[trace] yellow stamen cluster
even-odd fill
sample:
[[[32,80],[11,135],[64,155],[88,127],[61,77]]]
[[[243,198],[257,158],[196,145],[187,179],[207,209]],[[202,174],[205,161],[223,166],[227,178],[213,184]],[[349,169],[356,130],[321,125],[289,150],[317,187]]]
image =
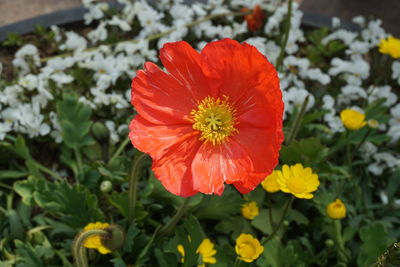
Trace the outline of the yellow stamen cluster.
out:
[[[220,144],[226,140],[226,138],[239,131],[235,128],[236,120],[236,110],[228,101],[228,97],[226,97],[222,100],[219,98],[207,97],[199,102],[197,109],[193,109],[191,112],[191,116],[193,123],[193,129],[198,130],[201,132],[200,140],[206,143],[211,142],[213,145]]]

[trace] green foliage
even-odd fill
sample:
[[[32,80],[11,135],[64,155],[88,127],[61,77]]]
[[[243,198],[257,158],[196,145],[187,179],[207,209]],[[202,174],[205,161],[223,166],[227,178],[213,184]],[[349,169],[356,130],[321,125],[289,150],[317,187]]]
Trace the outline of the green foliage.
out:
[[[308,59],[313,63],[318,65],[323,63],[326,58],[331,58],[345,50],[346,46],[345,44],[338,40],[333,40],[325,44],[322,40],[329,34],[329,30],[326,26],[312,31],[307,34],[307,40],[311,43],[305,47],[305,52]]]
[[[316,166],[320,161],[324,160],[328,153],[328,148],[321,144],[320,139],[313,137],[312,138],[302,139],[299,141],[294,141],[288,146],[282,146],[280,154],[280,158],[282,162],[289,165],[298,163],[302,163],[305,166]]]
[[[14,190],[21,196],[24,203],[28,205],[32,205],[35,204],[46,211],[55,216],[63,218],[63,223],[74,228],[78,229],[93,221],[100,221],[104,218],[102,213],[98,208],[97,197],[93,194],[89,193],[85,187],[78,185],[70,185],[69,183],[63,182],[49,183],[41,179],[30,177],[29,179],[17,182],[14,185]]]
[[[7,39],[2,42],[3,45],[9,47],[18,46],[16,47],[21,46],[26,43],[25,42],[21,37],[19,34],[10,32],[12,33],[7,33]]]
[[[361,228],[359,233],[361,241],[363,242],[361,246],[360,252],[357,259],[357,263],[361,266],[367,266],[375,262],[379,256],[383,253],[390,244],[394,242],[394,240],[387,237],[388,233],[385,229],[384,225],[378,222],[377,222],[370,225],[362,227]]]
[[[89,145],[94,143],[94,141],[89,134],[90,129],[92,122],[90,121],[91,113],[92,113],[90,107],[78,101],[77,97],[70,95],[65,95],[62,101],[57,104],[57,112],[62,130],[62,135],[64,143],[71,149],[77,149],[83,146]]]

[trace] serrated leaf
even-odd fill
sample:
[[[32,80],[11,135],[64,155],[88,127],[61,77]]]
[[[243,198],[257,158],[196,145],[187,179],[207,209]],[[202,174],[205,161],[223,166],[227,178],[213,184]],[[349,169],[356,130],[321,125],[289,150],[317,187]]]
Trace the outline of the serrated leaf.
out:
[[[209,196],[204,196],[202,202],[197,206],[193,212],[197,218],[205,219],[218,220],[227,219],[240,212],[240,208],[243,202],[242,197],[236,192],[232,190],[227,188],[224,193],[220,196],[215,195]]]
[[[60,125],[62,129],[61,134],[62,132],[63,140],[66,145],[72,149],[77,149],[82,146],[88,145],[93,143],[94,141],[89,134],[90,127],[92,123],[90,120],[91,115],[91,111],[90,107],[78,101],[78,99],[74,96],[69,95],[65,95],[63,100],[57,103],[57,112],[59,119]]]
[[[360,252],[359,252],[357,261],[359,266],[368,266],[376,261],[379,256],[383,253],[390,244],[394,242],[393,238],[390,237],[384,227],[382,223],[375,223],[370,225],[362,227],[359,232],[360,237],[363,243],[360,248]]]
[[[25,244],[22,242],[18,240],[15,241],[16,251],[17,253],[20,257],[19,261],[20,261],[24,262],[27,266],[32,267],[45,267],[45,265],[40,258],[36,253],[32,246],[29,244]]]
[[[65,224],[75,228],[81,228],[91,222],[103,220],[103,215],[97,206],[97,197],[89,192],[86,188],[80,185],[71,185],[65,182],[60,182],[52,184],[47,183],[45,188],[36,190],[33,194],[35,202],[42,208],[49,212],[62,217]]]
[[[306,166],[314,166],[324,159],[328,152],[328,148],[321,144],[320,139],[312,137],[314,138],[301,139],[300,141],[294,141],[288,146],[283,146],[280,153],[280,158],[283,163],[288,164],[292,164],[301,163]]]

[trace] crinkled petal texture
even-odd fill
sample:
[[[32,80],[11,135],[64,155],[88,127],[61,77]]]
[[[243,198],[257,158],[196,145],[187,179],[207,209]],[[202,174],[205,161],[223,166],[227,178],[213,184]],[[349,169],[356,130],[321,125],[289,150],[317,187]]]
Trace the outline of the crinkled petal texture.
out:
[[[164,45],[160,52],[160,58],[167,72],[163,71],[154,64],[148,62],[132,81],[132,103],[138,113],[130,124],[130,139],[136,148],[150,155],[153,159],[153,170],[156,176],[169,191],[177,195],[190,196],[200,192],[208,194],[222,194],[225,183],[232,184],[242,193],[247,193],[255,188],[274,168],[278,162],[279,152],[283,137],[282,127],[283,103],[277,74],[274,68],[262,54],[254,47],[245,43],[241,44],[233,40],[225,39],[210,43],[199,53],[183,41]],[[193,129],[192,111],[197,109],[200,101],[207,97],[227,99],[235,110],[235,132],[220,144],[214,144],[200,140],[201,131]]]

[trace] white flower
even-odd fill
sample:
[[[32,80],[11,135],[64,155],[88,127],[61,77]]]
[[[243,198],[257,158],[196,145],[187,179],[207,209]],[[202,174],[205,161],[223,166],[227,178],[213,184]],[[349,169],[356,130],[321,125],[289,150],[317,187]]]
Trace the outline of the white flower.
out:
[[[23,76],[19,79],[18,84],[27,89],[30,91],[31,91],[36,88],[37,88],[38,82],[38,77],[32,74],[28,74],[24,76]]]
[[[332,28],[339,28],[341,25],[341,21],[340,19],[336,17],[332,17],[332,21],[331,22]]]
[[[12,129],[12,123],[13,122],[5,120],[7,121],[1,122],[0,123],[0,141],[4,139],[7,133],[11,131]]]
[[[64,84],[72,83],[70,82],[74,81],[74,78],[72,76],[67,74],[58,72],[59,73],[54,73],[49,77],[54,81],[55,81],[58,87],[60,87]]]
[[[97,27],[97,28],[88,33],[87,36],[90,39],[92,43],[96,43],[99,41],[103,41],[108,37],[108,33],[106,27],[107,23],[105,22],[101,22]]]
[[[396,81],[397,81],[398,85],[400,85],[400,62],[396,61],[393,61],[392,66],[392,73],[391,77]]]
[[[131,29],[131,27],[127,21],[121,19],[114,15],[110,21],[108,21],[108,25],[118,26],[122,31],[130,31]]]
[[[346,61],[339,58],[334,58],[331,62],[332,67],[329,70],[329,74],[334,76],[339,74],[342,73],[350,73],[360,77],[360,78],[365,79],[369,76],[370,66],[364,59],[360,58],[356,58],[351,61]]]
[[[82,37],[76,33],[72,31],[70,31],[65,33],[67,39],[60,47],[60,49],[65,50],[74,50],[81,51],[87,48],[87,41]]]
[[[59,123],[57,114],[55,112],[51,111],[49,114],[49,118],[51,122],[53,129],[50,134],[51,137],[53,137],[56,143],[61,143],[62,141],[61,126]]]
[[[362,30],[361,34],[364,40],[364,41],[368,42],[370,47],[374,47],[379,43],[381,39],[386,38],[387,34],[383,28],[381,28],[382,21],[378,19],[378,20],[373,21],[369,21],[368,26],[367,28]]]
[[[35,66],[40,66],[40,62],[39,51],[34,45],[28,44],[18,50],[13,61],[12,62],[15,68],[19,69],[19,75],[21,76],[26,74],[30,72],[30,67],[27,61],[31,61]]]
[[[397,102],[397,95],[391,92],[391,87],[388,85],[384,86],[380,86],[378,87],[372,86],[370,86],[368,90],[369,95],[368,100],[369,103],[382,98],[387,100],[383,103],[386,106],[391,106]]]
[[[330,41],[335,40],[340,40],[344,42],[347,46],[351,45],[357,36],[357,34],[353,32],[347,31],[349,30],[340,29],[332,33],[327,36],[322,40],[322,44],[328,44]]]
[[[322,73],[323,72],[319,69],[317,68],[313,68],[311,69],[307,69],[309,70],[305,71],[305,77],[307,77],[312,80],[315,80],[324,85],[325,85],[331,82],[331,79],[329,75]]]
[[[362,16],[357,16],[353,18],[352,21],[353,23],[357,24],[362,27],[364,27],[365,23],[365,18]]]
[[[110,133],[110,137],[112,145],[113,144],[115,144],[119,142],[120,138],[115,128],[115,123],[113,121],[109,120],[105,122],[105,125],[108,129]]]

